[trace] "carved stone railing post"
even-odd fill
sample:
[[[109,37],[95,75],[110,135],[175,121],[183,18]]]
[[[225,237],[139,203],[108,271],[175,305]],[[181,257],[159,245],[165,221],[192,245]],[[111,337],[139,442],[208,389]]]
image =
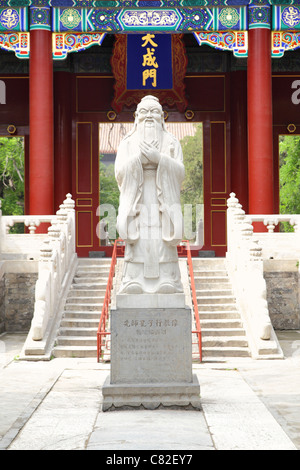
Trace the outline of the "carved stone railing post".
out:
[[[5,233],[6,235],[9,234],[10,230],[14,225],[14,222],[12,218],[7,218],[5,222]]]
[[[76,257],[75,248],[75,204],[69,193],[66,199],[51,221],[51,225],[48,229],[48,237],[43,243],[40,249],[38,280],[36,284],[35,301],[34,312],[31,329],[31,339],[35,341],[40,341],[44,338],[49,322],[56,314],[57,306],[59,302],[64,284]]]
[[[51,284],[52,259],[53,251],[50,240],[46,239],[43,243],[40,249],[40,254],[38,274],[38,278],[35,289],[35,301],[33,317],[31,327],[31,335],[33,340],[36,341],[42,340],[44,335],[45,330],[50,314],[52,305]]]
[[[25,219],[25,227],[26,225],[29,229],[29,233],[34,235],[37,228],[40,224],[40,220],[36,218],[37,219],[33,219],[31,218],[29,219]]]
[[[274,228],[275,230],[276,225],[278,225],[278,219],[274,217],[275,218],[268,218],[264,219],[264,224],[267,228],[268,229],[268,233],[274,233]]]
[[[266,282],[264,278],[262,253],[262,249],[259,245],[259,241],[254,239],[249,247],[249,268],[248,303],[249,301],[252,308],[251,314],[254,320],[254,326],[259,337],[264,340],[269,340],[271,336],[271,323],[268,306],[267,297],[267,291]]]
[[[239,201],[238,200],[235,196],[235,193],[230,193],[230,197],[227,201],[228,210],[227,211],[227,247],[228,253],[232,253],[233,249],[234,249],[235,237],[235,219],[234,221],[235,214],[237,210]]]
[[[70,222],[68,226],[68,236],[69,238],[68,243],[71,243],[72,249],[75,250],[75,201],[73,201],[72,196],[70,193],[68,193],[63,203],[63,209],[67,211],[67,212],[70,217]]]
[[[75,203],[73,199],[72,200],[72,196],[69,192],[66,196],[66,198],[63,202],[63,205],[66,210],[70,212],[74,212],[75,208]]]

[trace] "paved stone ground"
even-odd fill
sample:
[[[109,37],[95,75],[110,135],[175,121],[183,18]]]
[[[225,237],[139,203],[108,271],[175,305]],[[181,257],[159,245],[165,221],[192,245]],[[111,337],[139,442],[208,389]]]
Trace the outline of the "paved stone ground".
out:
[[[19,361],[17,357],[26,338],[22,335],[0,335],[0,450],[73,450],[140,451],[167,450],[171,451],[222,450],[300,450],[300,331],[277,332],[285,356],[284,360],[255,361],[249,358],[228,360],[224,363],[210,363],[194,364],[193,369],[200,382],[202,411],[161,409],[152,411],[146,410],[130,410],[107,412],[101,412],[101,387],[109,372],[109,364],[97,364],[94,359],[54,359],[48,362],[37,362]]]

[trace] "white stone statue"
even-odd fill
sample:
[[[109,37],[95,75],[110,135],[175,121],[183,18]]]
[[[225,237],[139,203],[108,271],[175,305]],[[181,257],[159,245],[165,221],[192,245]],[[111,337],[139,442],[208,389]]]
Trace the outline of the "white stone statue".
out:
[[[137,107],[133,129],[122,141],[118,149],[115,166],[115,173],[120,191],[120,200],[117,224],[117,228],[120,236],[125,242],[124,268],[121,287],[119,293],[137,294],[148,293],[170,294],[183,292],[177,254],[177,246],[183,238],[183,220],[180,202],[180,191],[182,182],[184,178],[184,169],[182,151],[179,141],[165,129],[163,110],[157,98],[149,95],[141,100]]]

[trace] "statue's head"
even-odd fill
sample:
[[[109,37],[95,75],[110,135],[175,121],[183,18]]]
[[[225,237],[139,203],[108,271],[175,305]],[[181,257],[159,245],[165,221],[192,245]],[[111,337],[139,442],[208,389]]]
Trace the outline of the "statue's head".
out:
[[[146,95],[148,96],[143,97],[137,107],[135,117],[137,125],[142,124],[146,127],[157,127],[157,125],[162,126],[164,122],[164,115],[162,107],[159,102],[157,98],[151,95]]]

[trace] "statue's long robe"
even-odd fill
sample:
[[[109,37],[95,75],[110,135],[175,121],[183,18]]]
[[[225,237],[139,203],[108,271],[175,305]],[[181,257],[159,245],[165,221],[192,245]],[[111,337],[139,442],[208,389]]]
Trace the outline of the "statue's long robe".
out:
[[[144,263],[144,276],[150,278],[159,278],[159,263],[170,263],[178,262],[177,247],[183,236],[183,220],[180,202],[180,192],[181,184],[184,178],[184,171],[182,151],[179,143],[169,132],[163,131],[159,150],[161,157],[157,168],[152,164],[145,165],[141,163],[138,135],[134,132],[123,139],[119,147],[115,164],[115,172],[120,191],[120,200],[117,227],[120,237],[126,242],[125,257],[125,262]],[[147,232],[152,234],[152,238],[144,237]]]

